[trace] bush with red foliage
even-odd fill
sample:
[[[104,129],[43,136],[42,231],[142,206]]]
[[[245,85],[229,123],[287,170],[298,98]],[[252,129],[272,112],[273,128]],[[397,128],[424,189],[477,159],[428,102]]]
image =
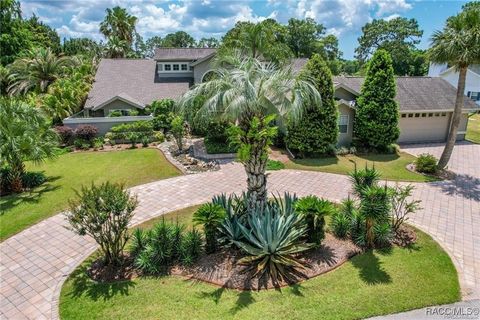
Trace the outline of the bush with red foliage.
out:
[[[65,126],[56,126],[55,129],[56,133],[57,132],[60,137],[62,144],[66,145],[70,145],[73,141],[75,137],[75,133],[73,129],[71,127]]]
[[[94,126],[90,125],[82,125],[78,127],[77,127],[75,131],[75,133],[76,137],[87,141],[90,142],[95,138],[98,133],[98,128]]]

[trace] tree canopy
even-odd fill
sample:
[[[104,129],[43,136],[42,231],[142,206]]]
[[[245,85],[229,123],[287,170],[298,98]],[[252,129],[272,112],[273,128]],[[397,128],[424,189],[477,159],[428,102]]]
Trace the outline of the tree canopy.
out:
[[[167,47],[184,48],[195,47],[196,42],[194,38],[189,34],[184,31],[178,31],[174,33],[167,34],[163,40],[162,47]]]

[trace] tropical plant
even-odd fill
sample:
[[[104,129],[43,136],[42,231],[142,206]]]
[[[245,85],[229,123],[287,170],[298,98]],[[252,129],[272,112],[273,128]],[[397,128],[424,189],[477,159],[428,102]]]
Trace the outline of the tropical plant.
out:
[[[66,74],[71,66],[78,64],[78,60],[71,57],[57,57],[50,49],[36,48],[31,50],[27,53],[26,57],[18,59],[10,66],[10,83],[8,90],[10,95],[24,94],[32,90],[38,93],[45,93],[49,85]]]
[[[376,185],[380,179],[380,173],[376,170],[374,166],[370,168],[366,165],[364,169],[358,170],[355,164],[354,172],[349,173],[349,178],[353,185],[353,189],[356,195],[360,197],[362,193],[365,188],[371,187]]]
[[[248,227],[241,224],[240,225],[244,240],[233,242],[240,248],[249,255],[239,260],[239,263],[251,265],[254,271],[254,276],[264,277],[268,277],[275,281],[282,279],[290,279],[289,273],[292,269],[299,268],[303,268],[302,263],[294,255],[305,251],[313,247],[302,240],[306,236],[307,228],[300,222],[301,216],[293,214],[282,214],[277,210],[267,207],[262,214],[248,213]]]
[[[112,36],[116,38],[120,41],[124,41],[127,47],[131,47],[133,43],[135,30],[135,25],[137,21],[137,17],[129,14],[126,9],[116,6],[115,8],[106,8],[106,15],[104,19],[100,24],[100,31],[107,39],[111,40]]]
[[[116,36],[112,36],[110,37],[109,37],[106,45],[104,51],[105,49],[105,54],[107,57],[115,59],[116,58],[124,58],[131,52],[131,48],[126,40],[123,40]]]
[[[1,156],[0,163],[1,166],[8,165],[11,170],[9,179],[12,191],[17,193],[22,191],[22,177],[25,171],[25,167],[24,162],[28,160],[35,163],[39,163],[46,159],[55,157],[58,143],[58,136],[38,109],[32,107],[16,99],[0,98],[0,152]]]
[[[333,234],[338,237],[341,238],[345,238],[347,237],[350,230],[350,222],[351,222],[348,216],[343,213],[339,211],[332,215],[332,216],[330,224]]]
[[[107,182],[97,186],[93,184],[91,187],[83,187],[77,193],[76,199],[70,201],[70,211],[65,213],[66,218],[70,225],[70,229],[81,236],[88,235],[92,237],[99,245],[105,261],[105,265],[121,265],[123,250],[129,238],[128,227],[138,202],[136,197],[130,195],[129,191],[124,191],[124,186],[120,184],[114,184]]]
[[[455,67],[459,73],[455,106],[445,147],[438,163],[438,169],[444,169],[448,163],[454,148],[462,114],[462,109],[464,105],[464,96],[466,77],[469,65],[480,63],[480,5],[472,5],[470,6],[464,6],[463,11],[455,16],[448,18],[442,31],[435,31],[431,38],[431,47],[429,51],[429,56],[431,61],[437,63],[447,63]]]
[[[362,189],[360,200],[360,213],[365,219],[365,237],[366,245],[371,248],[374,247],[375,241],[375,237],[374,228],[378,225],[380,225],[389,221],[389,215],[391,206],[388,188],[374,185]]]
[[[179,103],[180,107],[183,111],[193,104],[198,96],[205,96],[206,100],[198,112],[205,118],[220,118],[237,124],[231,133],[232,139],[239,147],[238,157],[243,164],[247,174],[247,196],[249,203],[249,210],[253,211],[257,208],[265,207],[267,195],[266,185],[268,180],[265,174],[268,157],[268,148],[272,143],[277,130],[272,125],[272,121],[276,118],[289,117],[293,120],[300,117],[305,106],[321,103],[319,93],[312,84],[304,80],[300,80],[295,77],[290,69],[279,69],[272,64],[265,65],[255,59],[236,56],[228,58],[229,64],[214,70],[216,76],[210,81],[198,85],[184,95]]]
[[[298,214],[302,215],[305,222],[307,226],[307,238],[309,242],[313,243],[317,246],[319,246],[325,237],[325,232],[324,228],[325,224],[325,216],[329,215],[333,215],[336,211],[335,207],[330,201],[323,199],[319,199],[318,197],[310,195],[306,197],[300,198],[295,204],[295,209]]]
[[[400,133],[398,125],[399,111],[397,102],[395,101],[396,87],[391,56],[384,50],[377,50],[371,59],[368,64],[366,77],[361,89],[361,92],[356,104],[356,110],[354,126],[354,134],[356,142],[365,147],[381,151],[385,151],[388,146],[396,142]]]
[[[153,122],[153,129],[158,131],[163,130],[164,133],[170,130],[172,120],[175,116],[173,112],[175,104],[173,100],[169,99],[162,99],[154,101],[148,106],[145,108],[151,111],[154,117]]]
[[[391,225],[394,232],[397,233],[402,225],[409,219],[409,215],[414,213],[420,209],[421,200],[410,200],[414,187],[413,185],[401,186],[397,185],[391,189],[391,204],[392,212]]]
[[[425,173],[432,174],[436,173],[438,171],[437,158],[431,154],[425,153],[419,155],[415,161],[415,169],[419,172]]]
[[[206,246],[205,248],[207,253],[212,253],[216,251],[218,246],[219,228],[221,224],[224,220],[226,215],[225,209],[221,205],[210,203],[208,203],[203,205],[194,213],[193,218],[193,222],[197,225],[203,225],[205,236]]]
[[[183,150],[183,142],[185,131],[183,118],[180,116],[176,116],[172,119],[171,123],[171,127],[170,131],[174,138],[177,145],[178,150],[181,151]]]
[[[203,250],[203,239],[201,233],[197,229],[193,228],[192,230],[189,230],[183,235],[183,239],[181,247],[181,263],[187,266],[191,265],[198,259],[201,254]]]

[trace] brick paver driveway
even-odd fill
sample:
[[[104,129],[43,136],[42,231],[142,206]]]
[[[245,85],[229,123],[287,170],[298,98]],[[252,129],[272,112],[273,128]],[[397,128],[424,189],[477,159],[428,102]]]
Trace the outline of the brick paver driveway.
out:
[[[8,239],[0,244],[1,259],[0,264],[1,285],[0,292],[0,319],[49,319],[58,317],[58,300],[61,287],[67,276],[89,255],[95,250],[96,246],[92,240],[75,235],[64,227],[65,223],[61,214],[45,220]],[[473,167],[468,173],[459,172],[458,181],[417,184],[414,197],[423,201],[423,209],[412,218],[412,222],[436,238],[449,253],[456,265],[459,272],[464,299],[480,298],[480,208],[478,175]],[[215,194],[223,192],[230,193],[244,189],[244,170],[239,164],[226,164],[220,171],[216,172],[185,176],[164,180],[136,187],[131,190],[138,195],[140,202],[134,220],[135,224],[170,211],[207,201]],[[286,191],[295,192],[300,195],[314,194],[337,201],[347,196],[351,188],[346,176],[315,172],[283,170],[271,174],[269,182],[270,191]],[[455,160],[458,152],[465,152],[460,158],[468,157],[473,162],[477,162],[480,157],[480,146],[463,145],[455,149]],[[406,151],[414,152],[411,147]],[[456,168],[452,163],[452,170]]]

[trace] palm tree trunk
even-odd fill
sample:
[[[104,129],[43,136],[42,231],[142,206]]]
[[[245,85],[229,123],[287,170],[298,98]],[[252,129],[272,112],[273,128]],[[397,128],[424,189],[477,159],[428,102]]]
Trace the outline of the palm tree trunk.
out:
[[[23,190],[22,176],[23,176],[25,170],[25,166],[21,160],[18,160],[11,164],[11,170],[9,178],[10,183],[11,191],[15,193],[21,193]]]
[[[367,218],[366,221],[366,239],[367,245],[369,248],[373,248],[374,246],[374,239],[373,226],[373,222],[371,218]]]
[[[438,163],[438,169],[444,169],[448,163],[452,154],[456,140],[457,136],[458,128],[460,123],[463,105],[464,103],[464,93],[465,87],[466,77],[468,66],[461,66],[459,70],[459,75],[455,105],[455,107],[452,118],[451,125],[446,144]]]
[[[249,159],[244,164],[245,169],[247,176],[247,187],[248,209],[250,212],[257,211],[262,211],[265,207],[267,196],[267,183],[266,168],[267,158],[264,154],[262,146],[252,146],[252,151]]]

